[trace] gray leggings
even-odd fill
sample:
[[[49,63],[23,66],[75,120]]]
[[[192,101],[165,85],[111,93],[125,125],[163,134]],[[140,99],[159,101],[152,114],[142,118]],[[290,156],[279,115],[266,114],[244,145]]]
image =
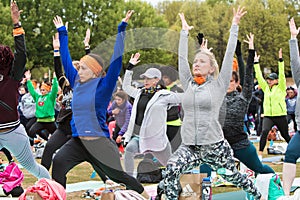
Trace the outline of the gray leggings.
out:
[[[19,125],[16,129],[6,132],[2,133],[0,133],[0,149],[3,147],[7,148],[15,157],[18,162],[27,170],[33,175],[38,178],[46,178],[50,179],[51,177],[49,173],[46,168],[36,162],[33,156],[33,155],[27,134],[23,125]]]
[[[224,179],[230,182],[243,189],[247,192],[253,195],[256,199],[260,199],[261,195],[250,179],[248,179],[246,175],[242,175],[237,169],[233,157],[233,152],[226,139],[222,141],[214,144],[206,145],[187,146],[183,144],[177,149],[171,157],[168,162],[166,170],[166,176],[164,180],[164,189],[168,200],[177,200],[179,195],[180,187],[179,179],[181,174],[205,163],[215,170],[221,168],[225,168],[231,171],[233,173],[226,175],[221,175]]]

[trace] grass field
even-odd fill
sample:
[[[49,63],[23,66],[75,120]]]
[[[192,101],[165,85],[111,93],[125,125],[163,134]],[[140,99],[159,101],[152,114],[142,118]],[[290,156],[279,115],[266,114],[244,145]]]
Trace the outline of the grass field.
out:
[[[67,183],[73,183],[91,180],[100,180],[99,176],[93,179],[89,178],[93,170],[89,163],[85,162],[84,162],[74,168],[68,173],[67,178]],[[25,177],[22,185],[24,189],[34,184],[37,179],[26,171],[25,169],[21,169],[24,173],[24,177]],[[221,187],[213,188],[213,194],[240,190],[240,189],[233,186],[227,186],[225,187]],[[80,197],[84,191],[81,191],[77,192],[67,193],[67,199],[77,200],[78,199],[84,199]],[[268,163],[276,172],[280,173],[280,177],[281,176],[282,168],[282,164],[276,164]],[[300,177],[300,164],[298,164],[298,168],[296,177]],[[265,151],[264,157],[268,157],[266,150]],[[4,155],[1,155],[4,161],[6,159]],[[137,160],[136,162],[136,166],[137,164],[139,160]],[[38,162],[40,162],[40,159],[37,159]],[[256,142],[256,148],[258,144]]]

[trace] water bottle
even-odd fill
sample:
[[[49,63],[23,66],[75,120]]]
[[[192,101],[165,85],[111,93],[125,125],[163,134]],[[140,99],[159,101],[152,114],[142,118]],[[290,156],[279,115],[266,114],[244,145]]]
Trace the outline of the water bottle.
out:
[[[270,147],[272,147],[274,143],[274,141],[272,140],[270,140]]]
[[[211,179],[210,177],[206,177],[202,179],[202,200],[212,200],[212,188]]]

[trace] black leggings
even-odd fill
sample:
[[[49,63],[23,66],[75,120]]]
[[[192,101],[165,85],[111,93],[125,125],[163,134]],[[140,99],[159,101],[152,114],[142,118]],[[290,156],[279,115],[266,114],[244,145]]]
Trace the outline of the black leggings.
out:
[[[79,164],[85,161],[89,162],[94,168],[99,175],[103,173],[107,176],[112,180],[118,183],[123,183],[126,185],[127,189],[131,189],[136,191],[141,194],[144,190],[143,186],[134,178],[125,173],[122,168],[120,160],[119,155],[118,149],[114,142],[109,138],[103,137],[99,137],[99,139],[91,140],[82,140],[78,138],[72,138],[64,145],[62,147],[55,156],[53,160],[52,178],[66,188],[66,176],[69,171],[74,167]]]
[[[182,140],[181,139],[180,130],[180,126],[177,126],[167,125],[167,136],[170,143],[171,144],[172,152],[175,152],[178,148],[180,145]]]
[[[55,122],[35,122],[31,127],[28,133],[27,133],[30,138],[33,139],[36,137],[36,133],[37,134],[43,139],[47,141],[48,141],[49,134],[52,134],[56,129],[56,127]],[[32,146],[33,144],[33,140],[30,140],[31,144]]]
[[[69,140],[72,136],[71,128],[69,124],[68,125],[64,124],[59,124],[57,129],[55,131],[51,136],[49,140],[48,140],[42,155],[41,164],[42,165],[49,171],[52,161],[53,154]]]
[[[8,161],[10,162],[13,161],[13,158],[10,152],[4,147],[0,150],[1,151],[6,155],[4,156],[6,156]]]
[[[120,127],[116,124],[113,132],[113,136],[112,137],[115,142],[116,140],[119,135],[120,129],[121,131]],[[120,147],[121,143],[117,143],[116,141],[117,146]]]
[[[28,135],[30,129],[35,122],[36,122],[37,118],[35,117],[28,119],[27,124],[26,122],[26,126],[25,124],[24,126]]]
[[[280,133],[287,143],[289,143],[290,139],[290,137],[288,131],[288,125],[286,116],[276,116],[274,117],[264,116],[262,128],[262,134],[260,140],[260,142],[259,151],[263,151],[265,147],[267,140],[267,136],[273,125],[276,125]]]

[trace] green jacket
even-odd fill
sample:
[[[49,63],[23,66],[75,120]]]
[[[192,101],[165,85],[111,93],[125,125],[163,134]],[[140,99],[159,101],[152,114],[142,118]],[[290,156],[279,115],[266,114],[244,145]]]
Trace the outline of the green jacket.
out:
[[[270,88],[267,82],[264,78],[261,71],[259,63],[255,63],[254,66],[255,74],[259,85],[263,91],[264,93],[264,100],[263,104],[264,110],[264,116],[274,117],[275,116],[283,116],[287,114],[285,99],[286,93],[286,81],[284,71],[284,61],[279,61],[278,63],[279,73],[278,80],[278,84],[273,86],[274,87]]]
[[[52,81],[52,87],[51,91],[47,94],[43,96],[43,95],[37,93],[34,88],[31,81],[27,81],[27,86],[30,93],[34,99],[36,103],[36,113],[35,113],[38,122],[54,122],[55,120],[55,109],[54,109],[56,102],[56,98],[58,90],[58,82],[56,76]]]

